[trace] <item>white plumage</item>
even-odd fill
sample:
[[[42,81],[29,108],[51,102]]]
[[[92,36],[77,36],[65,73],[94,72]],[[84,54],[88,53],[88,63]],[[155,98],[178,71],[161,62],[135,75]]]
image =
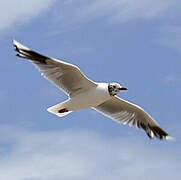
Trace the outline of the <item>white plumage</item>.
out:
[[[127,90],[117,83],[98,83],[93,81],[89,79],[82,73],[78,67],[69,63],[42,55],[24,46],[16,41],[12,41],[18,53],[17,56],[29,59],[40,71],[43,76],[53,83],[59,88],[63,90],[69,97],[66,101],[49,108],[48,107],[48,111],[61,117],[66,115],[73,111],[88,108],[92,108],[106,116],[120,123],[129,125],[130,126],[134,126],[138,128],[142,128],[147,134],[151,139],[155,136],[160,139],[169,139],[170,137],[164,130],[160,128],[158,124],[154,121],[152,117],[146,113],[143,109],[136,105],[126,101],[116,96],[121,90]]]

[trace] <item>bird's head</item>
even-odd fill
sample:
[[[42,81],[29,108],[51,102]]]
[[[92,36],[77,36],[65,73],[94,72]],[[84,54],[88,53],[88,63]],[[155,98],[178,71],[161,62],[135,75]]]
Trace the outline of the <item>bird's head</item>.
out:
[[[109,83],[108,86],[108,90],[110,95],[113,96],[117,94],[121,91],[123,90],[127,90],[128,89],[122,86],[118,83]]]

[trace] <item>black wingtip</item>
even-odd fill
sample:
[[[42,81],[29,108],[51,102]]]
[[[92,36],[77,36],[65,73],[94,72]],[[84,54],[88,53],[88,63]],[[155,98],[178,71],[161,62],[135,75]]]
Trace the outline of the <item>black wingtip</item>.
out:
[[[14,45],[14,49],[15,51],[20,52],[20,51],[16,45]]]
[[[153,136],[149,133],[151,132],[147,132],[147,136],[151,139],[153,139]]]
[[[169,136],[167,132],[166,132],[158,126],[149,126],[149,127],[155,136],[161,140],[165,140],[169,139],[170,136]],[[147,133],[147,134],[150,138],[150,134]]]
[[[13,40],[13,45],[15,49],[13,49],[17,52],[19,52],[15,55],[21,58],[25,58],[30,59],[30,60],[39,62],[43,64],[47,64],[46,59],[47,61],[48,57],[42,55],[36,52],[29,49],[30,48],[25,47],[19,43],[17,41]]]

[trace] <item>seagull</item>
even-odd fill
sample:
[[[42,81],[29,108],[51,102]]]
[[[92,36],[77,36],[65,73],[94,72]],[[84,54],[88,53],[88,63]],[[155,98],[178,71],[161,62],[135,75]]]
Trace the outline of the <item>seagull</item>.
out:
[[[117,122],[142,129],[145,131],[149,138],[153,138],[156,137],[162,140],[172,139],[158,124],[147,112],[137,105],[124,100],[115,95],[119,94],[118,93],[127,89],[118,83],[112,82],[114,83],[95,82],[86,77],[77,66],[57,59],[45,56],[39,53],[34,51],[14,40],[13,39],[13,44],[18,57],[25,58],[29,60],[38,68],[40,72],[43,76],[62,90],[68,95],[68,99],[65,101],[51,107],[47,109],[47,111],[60,117],[67,115],[72,112],[83,109],[91,108],[99,112]]]

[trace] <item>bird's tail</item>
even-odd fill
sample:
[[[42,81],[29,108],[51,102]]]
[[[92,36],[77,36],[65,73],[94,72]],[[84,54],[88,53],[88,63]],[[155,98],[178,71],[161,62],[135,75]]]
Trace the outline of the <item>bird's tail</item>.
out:
[[[72,112],[73,111],[71,111],[66,107],[67,101],[63,102],[48,108],[47,111],[60,117],[66,116],[67,115]]]

